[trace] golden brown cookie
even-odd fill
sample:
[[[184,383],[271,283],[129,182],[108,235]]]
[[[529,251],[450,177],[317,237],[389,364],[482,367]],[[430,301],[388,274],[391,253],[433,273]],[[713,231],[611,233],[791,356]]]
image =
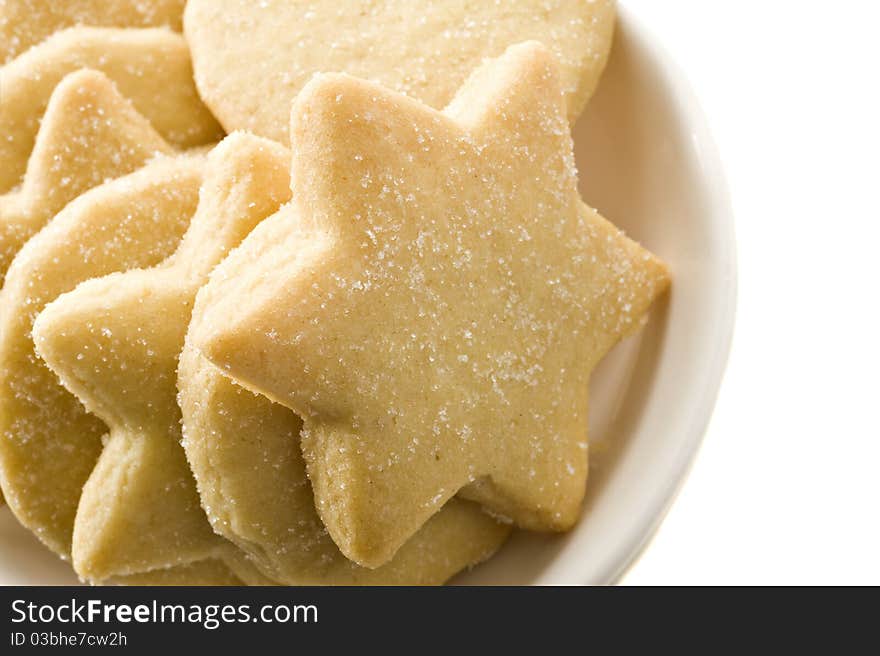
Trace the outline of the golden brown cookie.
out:
[[[185,33],[192,50],[197,84],[204,99],[228,131],[241,128],[287,144],[290,104],[314,73],[338,71],[373,80],[439,109],[447,104],[467,77],[485,58],[498,56],[510,45],[532,39],[544,42],[561,61],[560,78],[569,116],[574,121],[595,89],[606,62],[613,35],[615,9],[613,0],[507,0],[500,2],[385,0],[377,2],[355,1],[253,0],[189,0],[185,15]]]
[[[369,82],[338,73],[316,76],[294,103],[291,132],[294,142],[292,202],[262,225],[216,270],[202,293],[205,314],[192,342],[227,375],[304,417],[303,448],[320,516],[345,556],[370,567],[385,564],[424,523],[459,492],[530,530],[566,530],[578,519],[587,475],[587,397],[590,372],[613,345],[642,326],[650,304],[669,284],[665,265],[580,201],[561,76],[549,50],[534,42],[515,46],[474,74],[443,113]]]

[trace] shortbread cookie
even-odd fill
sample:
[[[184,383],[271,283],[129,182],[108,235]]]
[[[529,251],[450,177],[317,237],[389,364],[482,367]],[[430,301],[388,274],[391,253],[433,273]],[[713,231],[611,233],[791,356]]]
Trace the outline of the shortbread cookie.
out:
[[[110,427],[103,451],[83,490],[74,528],[73,565],[79,576],[97,582],[120,575],[180,565],[209,557],[222,541],[212,530],[201,505],[180,441],[180,411],[177,404],[177,365],[196,294],[215,265],[259,223],[289,199],[289,157],[283,148],[273,142],[240,133],[226,139],[209,156],[198,209],[177,252],[156,268],[131,270],[89,280],[50,303],[37,318],[32,332],[38,353],[59,377],[63,385]]]
[[[0,64],[5,63],[59,30],[79,25],[101,27],[154,27],[167,26],[180,32],[185,0],[0,0]]]
[[[162,157],[139,171],[89,191],[72,202],[22,248],[10,266],[0,297],[0,482],[8,504],[19,521],[59,555],[70,557],[74,519],[82,488],[99,458],[107,425],[85,411],[79,401],[60,385],[55,374],[36,356],[31,334],[34,319],[46,304],[84,280],[127,268],[155,265],[174,251],[196,208],[202,175],[203,157]]]
[[[84,67],[102,71],[117,84],[121,92],[167,141],[179,147],[191,147],[218,141],[223,131],[199,98],[192,79],[192,69],[188,49],[183,37],[166,29],[121,29],[80,27],[62,31],[0,68],[0,133],[3,137],[0,141],[0,193],[8,191],[19,183],[25,171],[43,115],[52,92],[65,75]]]
[[[180,357],[180,405],[183,412],[184,446],[199,487],[202,502],[216,531],[252,554],[258,567],[270,577],[287,585],[421,585],[442,583],[458,571],[490,557],[506,539],[510,529],[482,512],[476,504],[453,498],[408,541],[390,562],[376,570],[361,567],[345,558],[327,534],[315,510],[313,495],[300,449],[299,434],[303,422],[291,411],[232,383],[198,353],[189,339]],[[189,333],[197,332],[201,314],[201,300],[197,300]]]
[[[23,184],[16,190],[0,196],[0,282],[14,256],[25,242],[71,201],[84,192],[106,181],[134,171],[158,153],[171,153],[173,149],[117,90],[112,82],[101,73],[84,70],[66,76],[53,92],[30,159]]]
[[[302,444],[320,516],[345,556],[368,566],[382,565],[433,514],[460,491],[525,528],[564,531],[578,519],[587,473],[587,397],[590,372],[612,345],[641,326],[651,302],[669,285],[665,265],[580,201],[564,97],[553,57],[544,46],[533,42],[516,46],[475,73],[443,113],[373,84],[341,74],[318,75],[299,95],[292,112],[293,159],[291,204],[260,226],[215,272],[202,292],[205,314],[192,342],[226,374],[304,417]]]
[[[615,15],[613,0],[506,0],[502,2],[465,2],[461,0],[353,2],[288,0],[189,0],[183,26],[193,54],[196,81],[203,98],[228,130],[245,129],[287,144],[291,102],[315,72],[340,71],[384,84],[438,109],[446,105],[469,74],[487,57],[497,57],[510,45],[530,39],[543,41],[562,62],[560,77],[571,120],[577,117],[597,84],[611,46]]]

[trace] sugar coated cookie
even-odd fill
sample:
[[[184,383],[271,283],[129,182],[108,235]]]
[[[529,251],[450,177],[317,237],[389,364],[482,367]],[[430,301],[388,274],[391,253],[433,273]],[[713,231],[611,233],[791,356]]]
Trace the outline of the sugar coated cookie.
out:
[[[222,135],[222,130],[200,99],[194,85],[188,48],[182,37],[166,29],[122,29],[77,27],[58,32],[42,43],[0,68],[0,88],[2,95],[0,106],[0,163],[0,194],[9,191],[21,181],[51,94],[60,81],[70,73],[85,67],[101,71],[116,83],[120,91],[166,140],[177,146],[190,147],[216,142]]]
[[[292,111],[292,202],[260,226],[214,273],[204,293],[204,316],[192,341],[222,372],[304,417],[303,449],[320,517],[344,555],[371,568],[385,563],[432,516],[459,492],[530,530],[570,529],[579,514],[587,473],[587,396],[590,371],[614,344],[640,327],[652,302],[670,282],[663,264],[580,201],[565,99],[554,56],[543,46],[533,42],[515,46],[474,74],[443,113],[377,85],[342,74],[319,75],[303,89]]]
[[[0,282],[14,256],[26,241],[71,201],[87,190],[108,180],[131,172],[159,153],[172,153],[172,148],[118,91],[113,83],[102,74],[94,71],[83,70],[67,75],[53,91],[30,158],[23,184],[15,190],[0,196]]]
[[[506,0],[502,2],[383,0],[379,2],[319,0],[189,0],[185,15],[185,33],[192,50],[197,84],[204,99],[228,130],[245,129],[287,144],[291,102],[316,71],[339,71],[376,81],[439,109],[446,105],[469,74],[486,58],[498,56],[509,46],[532,38],[546,43],[561,61],[560,77],[570,119],[576,118],[595,88],[610,50],[615,13],[613,0]]]
[[[300,448],[299,435],[303,422],[291,411],[232,383],[200,355],[188,339],[180,359],[179,382],[185,450],[199,487],[201,499],[215,530],[240,546],[269,577],[289,585],[409,585],[442,583],[461,569],[484,560],[497,550],[509,533],[509,527],[485,515],[475,504],[453,498],[400,549],[392,561],[377,569],[365,569],[346,559],[329,537],[315,509],[314,500]],[[189,333],[198,333],[204,298],[196,301]]]
[[[0,0],[0,64],[5,63],[59,30],[80,25],[108,27],[150,27],[167,26],[180,32],[185,0]]]
[[[136,172],[100,186],[77,198],[26,244],[13,261],[0,296],[0,484],[11,509],[20,522],[60,556],[70,557],[75,516],[82,489],[98,460],[108,426],[85,411],[80,402],[61,386],[55,374],[37,357],[31,335],[34,319],[44,306],[86,279],[130,268],[157,264],[174,251],[196,208],[203,167],[202,157],[162,157]]]
[[[115,576],[175,566],[209,558],[222,540],[212,530],[201,507],[195,485],[180,444],[180,413],[177,403],[177,366],[196,293],[214,266],[261,220],[275,211],[289,196],[288,157],[281,145],[239,133],[226,139],[209,156],[198,208],[177,252],[163,263],[151,269],[134,269],[87,281],[50,303],[35,320],[33,335],[38,354],[57,373],[63,385],[110,428],[100,457],[84,488],[77,513],[73,539],[73,566],[84,579],[99,581]],[[151,245],[146,243],[139,246],[149,253]]]

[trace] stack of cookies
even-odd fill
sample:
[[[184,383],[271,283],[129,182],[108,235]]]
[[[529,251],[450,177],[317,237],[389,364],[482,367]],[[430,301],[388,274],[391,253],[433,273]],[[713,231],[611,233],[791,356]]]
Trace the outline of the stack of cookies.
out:
[[[13,515],[89,583],[221,585],[438,584],[493,555],[513,530],[568,531],[578,520],[588,472],[587,402],[590,371],[615,344],[642,327],[652,303],[670,284],[665,265],[580,200],[570,129],[596,87],[611,46],[615,12],[611,0],[512,0],[504,3],[251,0],[0,1],[0,133],[0,486]]]

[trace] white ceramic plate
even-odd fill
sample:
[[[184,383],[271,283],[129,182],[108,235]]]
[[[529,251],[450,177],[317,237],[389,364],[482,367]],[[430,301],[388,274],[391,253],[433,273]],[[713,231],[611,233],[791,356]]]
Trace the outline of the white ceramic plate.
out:
[[[735,239],[727,194],[716,151],[700,109],[680,72],[628,13],[622,10],[614,52],[598,93],[575,128],[575,143],[585,200],[665,260],[675,275],[672,294],[658,306],[643,334],[617,347],[596,372],[591,389],[591,468],[583,519],[571,533],[551,536],[517,533],[495,558],[453,581],[462,584],[601,584],[615,582],[638,555],[659,524],[686,475],[711,414],[724,369],[732,335],[735,303]],[[76,584],[73,573],[17,524],[5,507],[0,513],[0,584]]]

